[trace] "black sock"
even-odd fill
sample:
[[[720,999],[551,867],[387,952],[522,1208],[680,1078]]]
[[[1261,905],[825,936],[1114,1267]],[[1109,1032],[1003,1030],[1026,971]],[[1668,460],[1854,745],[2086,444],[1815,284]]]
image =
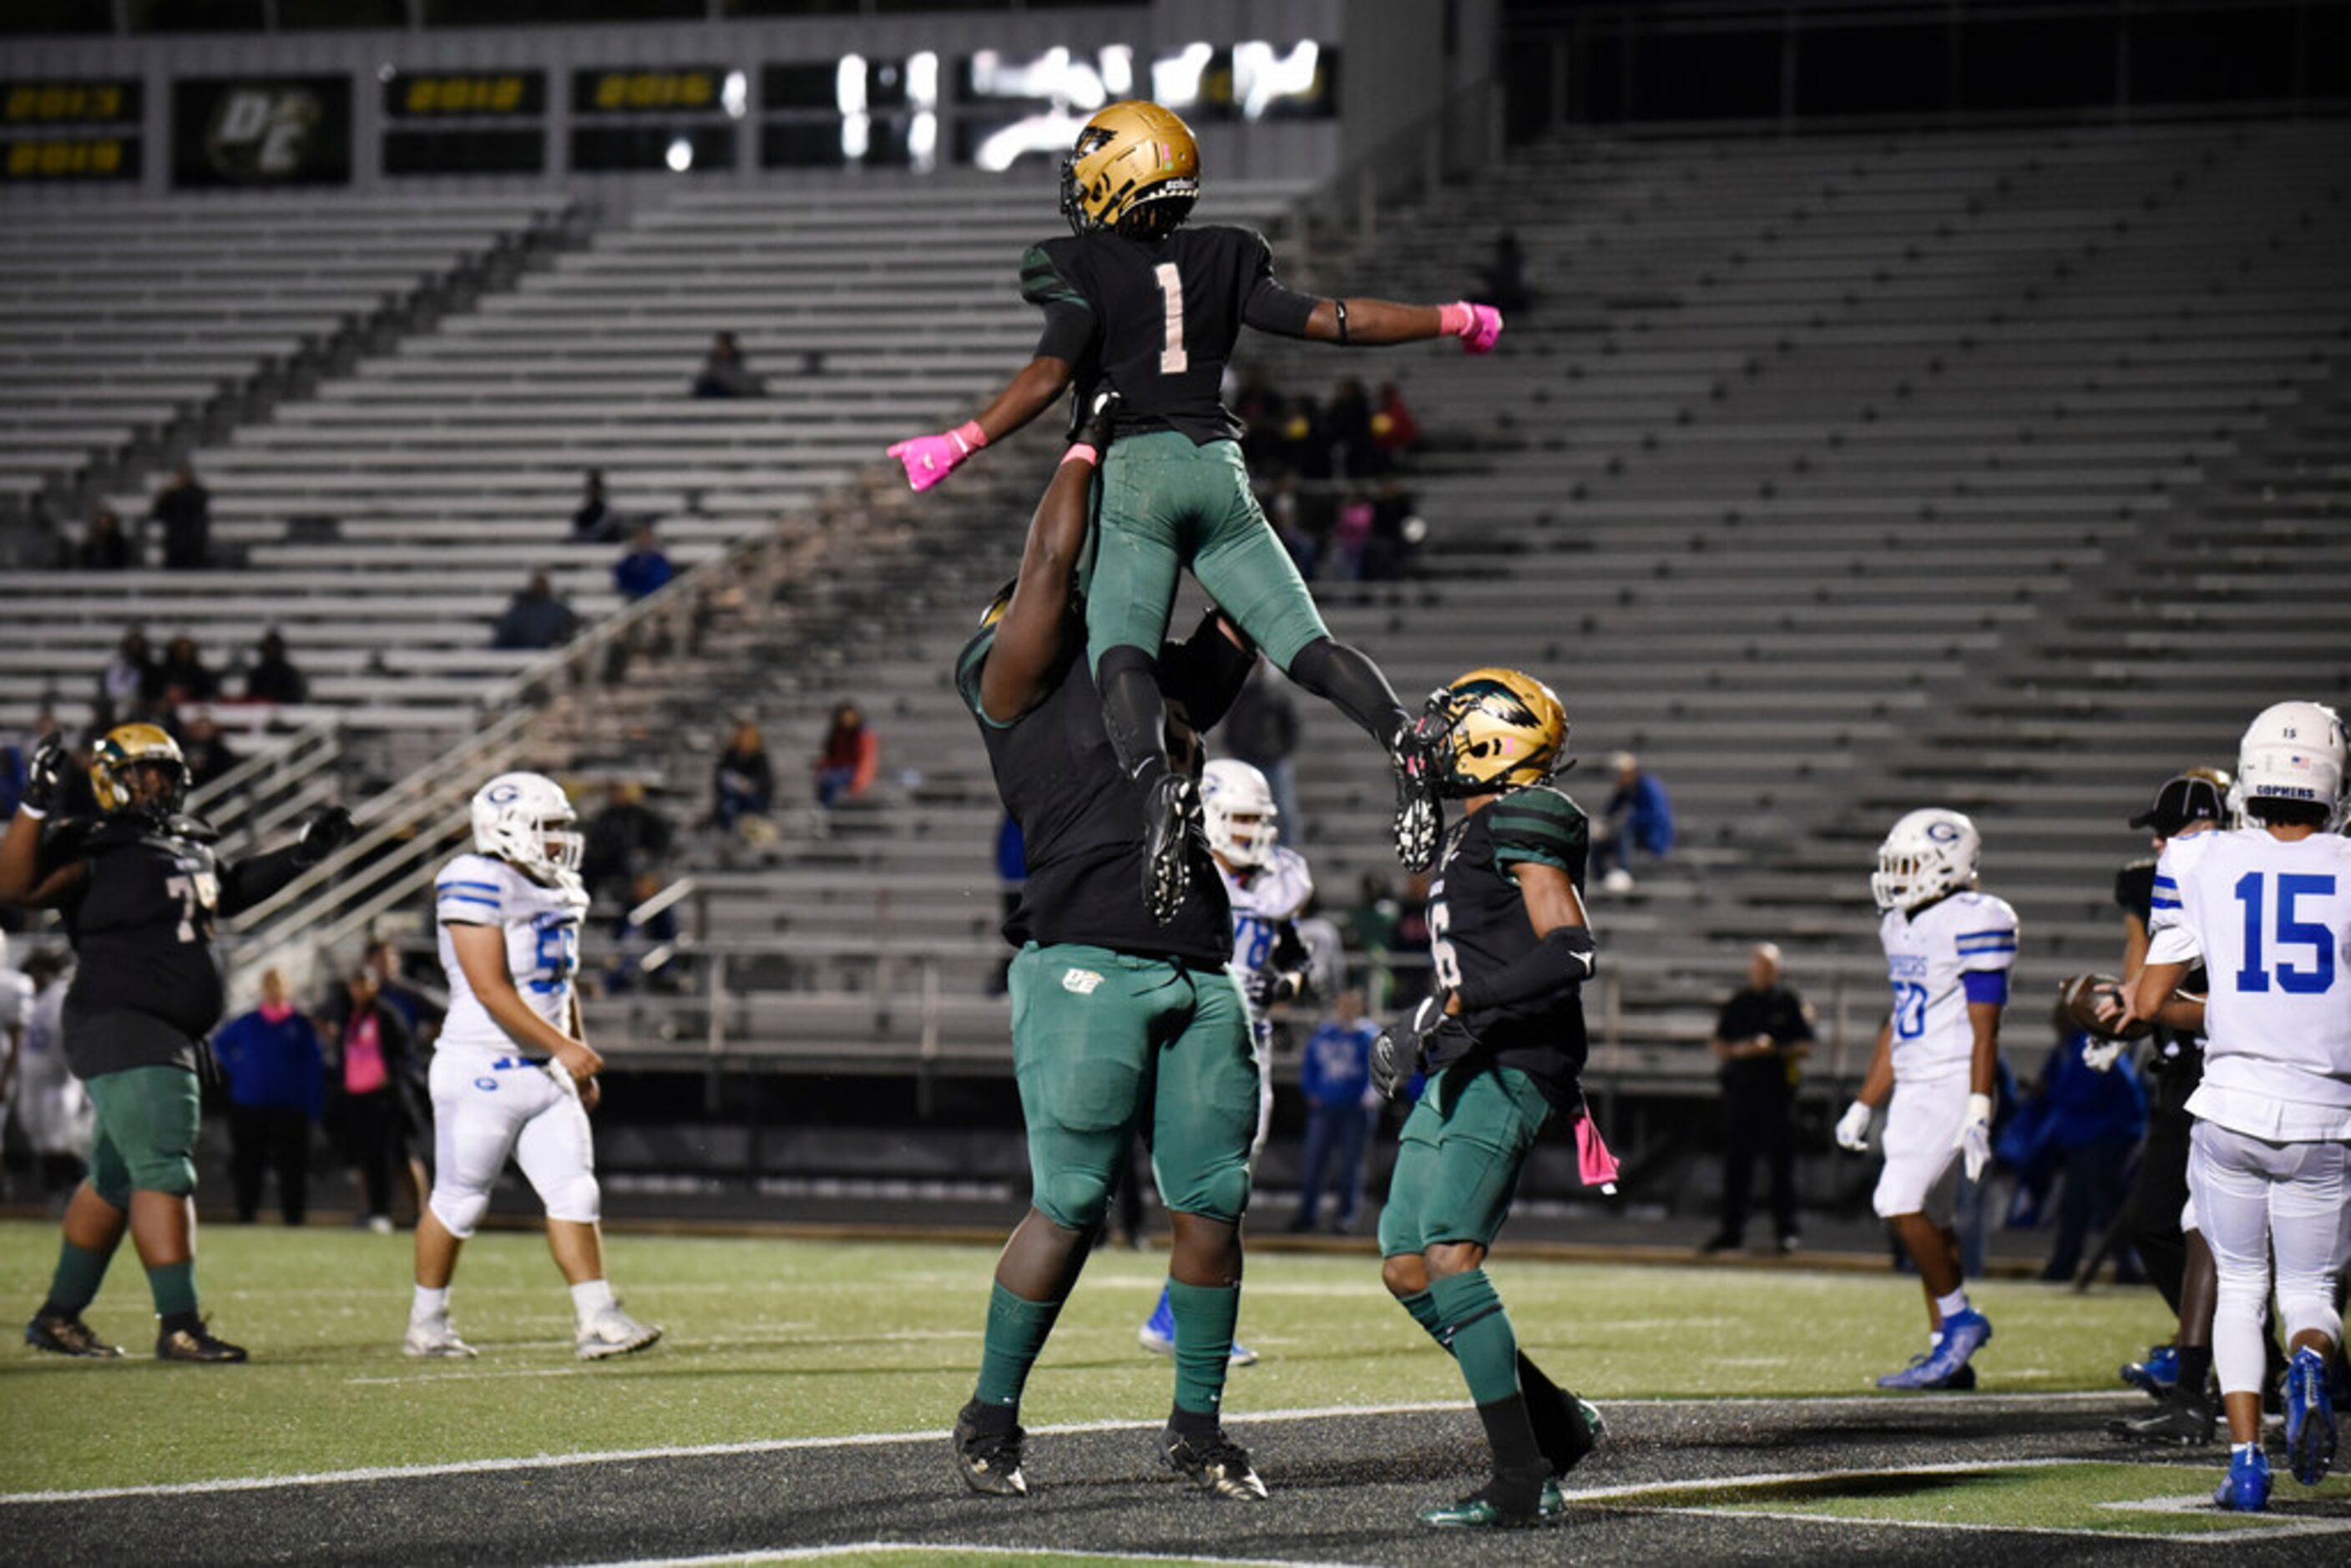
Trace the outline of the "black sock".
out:
[[[1498,1474],[1515,1475],[1534,1472],[1548,1476],[1550,1472],[1533,1433],[1524,1394],[1480,1405],[1476,1407],[1492,1450]]]
[[[195,1311],[183,1311],[163,1315],[161,1320],[161,1332],[165,1334],[183,1331],[193,1333],[200,1331],[203,1326],[202,1319]]]
[[[2179,1378],[2177,1386],[2189,1396],[2200,1400],[2205,1396],[2211,1371],[2212,1351],[2209,1345],[2192,1346],[2183,1344],[2177,1347]]]
[[[1293,659],[1286,674],[1305,690],[1333,704],[1384,747],[1390,747],[1399,729],[1411,719],[1381,670],[1360,651],[1325,637],[1308,644]]]
[[[1531,1427],[1548,1469],[1560,1474],[1590,1452],[1594,1445],[1574,1396],[1552,1382],[1543,1371],[1520,1352],[1517,1361],[1518,1374]]]
[[[959,1421],[983,1435],[998,1435],[1008,1433],[1018,1427],[1018,1406],[994,1405],[976,1399],[967,1404],[959,1414]]]
[[[1168,1429],[1185,1437],[1204,1437],[1212,1436],[1218,1430],[1219,1421],[1216,1413],[1191,1410],[1179,1405],[1172,1406],[1167,1424]]]
[[[1140,649],[1121,645],[1105,651],[1095,675],[1102,693],[1104,722],[1122,774],[1139,782],[1165,769],[1165,706],[1154,661]]]

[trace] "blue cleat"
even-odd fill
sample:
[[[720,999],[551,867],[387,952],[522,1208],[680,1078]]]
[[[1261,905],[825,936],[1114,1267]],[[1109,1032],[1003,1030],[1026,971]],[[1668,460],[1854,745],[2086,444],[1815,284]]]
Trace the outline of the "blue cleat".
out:
[[[2330,1368],[2315,1351],[2306,1347],[2296,1351],[2287,1371],[2284,1402],[2287,1455],[2294,1478],[2305,1487],[2317,1485],[2328,1473],[2337,1443],[2330,1388]]]
[[[2265,1455],[2256,1443],[2233,1451],[2229,1469],[2212,1495],[2216,1506],[2225,1510],[2248,1512],[2265,1511],[2271,1487],[2271,1473]]]
[[[2179,1376],[2178,1351],[2174,1345],[2166,1344],[2151,1347],[2145,1360],[2124,1364],[2118,1372],[2121,1381],[2144,1392],[2159,1403],[2167,1398],[2177,1385]]]
[[[1974,1381],[1970,1363],[1972,1354],[1992,1337],[1992,1327],[1984,1316],[1971,1309],[1949,1317],[1931,1348],[1904,1369],[1877,1379],[1877,1385],[1884,1388],[1920,1390],[1973,1386]]]
[[[1176,1325],[1168,1293],[1165,1287],[1154,1312],[1138,1332],[1138,1340],[1143,1348],[1157,1354],[1172,1356],[1176,1350]],[[1230,1345],[1229,1364],[1236,1366],[1253,1365],[1259,1358],[1255,1352],[1236,1339]]]

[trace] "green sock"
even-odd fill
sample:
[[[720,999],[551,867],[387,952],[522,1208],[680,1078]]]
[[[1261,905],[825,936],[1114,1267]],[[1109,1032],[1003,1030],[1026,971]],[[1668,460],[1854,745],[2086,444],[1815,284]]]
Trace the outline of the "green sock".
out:
[[[194,1314],[197,1311],[197,1296],[194,1281],[194,1265],[193,1260],[147,1269],[146,1273],[158,1315],[167,1319],[180,1315]]]
[[[1214,1414],[1219,1410],[1238,1317],[1239,1287],[1199,1287],[1171,1280],[1166,1289],[1176,1326],[1176,1406],[1194,1412]]]
[[[1479,1269],[1434,1281],[1429,1292],[1474,1402],[1482,1406],[1520,1396],[1521,1391],[1517,1374],[1518,1350],[1514,1331],[1487,1275]]]
[[[1037,1302],[1019,1298],[999,1282],[992,1287],[984,1338],[982,1364],[974,1397],[978,1403],[1016,1409],[1021,1400],[1026,1380],[1047,1342],[1062,1306],[1061,1301]]]
[[[1424,1290],[1397,1299],[1399,1303],[1438,1344],[1451,1354],[1451,1347],[1445,1339],[1433,1291]]]
[[[115,1249],[111,1246],[102,1250],[85,1249],[68,1239],[61,1243],[60,1253],[45,1308],[65,1317],[76,1317],[93,1301],[99,1289]]]

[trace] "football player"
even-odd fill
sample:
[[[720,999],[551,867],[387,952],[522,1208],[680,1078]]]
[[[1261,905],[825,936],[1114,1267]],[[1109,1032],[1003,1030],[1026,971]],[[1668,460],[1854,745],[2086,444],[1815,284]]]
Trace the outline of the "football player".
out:
[[[996,1268],[977,1387],[954,1424],[955,1463],[967,1487],[987,1495],[1026,1494],[1019,1406],[1026,1381],[1081,1270],[1136,1130],[1149,1118],[1154,1174],[1173,1227],[1168,1291],[1173,1320],[1175,1395],[1159,1451],[1165,1462],[1211,1496],[1245,1501],[1267,1496],[1246,1450],[1227,1435],[1219,1418],[1238,1309],[1249,1152],[1259,1102],[1247,1000],[1229,963],[1235,935],[1224,888],[1196,841],[1188,846],[1203,862],[1172,922],[1162,924],[1145,908],[1131,868],[1143,803],[1123,787],[1085,653],[1072,575],[1086,539],[1095,458],[1108,428],[1097,414],[1064,458],[1033,519],[1018,578],[990,606],[956,664],[956,688],[980,728],[1000,797],[1024,834],[1029,877],[1005,935],[1020,948],[1009,972],[1014,1057],[1032,1169],[1032,1207],[1008,1239]],[[1162,649],[1171,706],[1165,720],[1188,773],[1196,734],[1221,716],[1249,670],[1252,653],[1214,612],[1188,640]]]
[[[1438,834],[1437,802],[1406,714],[1381,672],[1364,654],[1332,640],[1298,571],[1253,497],[1238,443],[1242,426],[1220,402],[1219,384],[1241,327],[1342,345],[1383,345],[1458,335],[1476,354],[1491,350],[1502,327],[1499,312],[1483,304],[1403,305],[1373,299],[1316,298],[1277,283],[1267,242],[1251,230],[1184,225],[1200,188],[1197,144],[1180,117],[1152,102],[1111,104],[1090,119],[1062,166],[1061,210],[1073,234],[1030,247],[1022,260],[1022,296],[1046,314],[1035,356],[976,418],[955,430],[892,445],[915,491],[934,486],[973,452],[1026,425],[1075,382],[1081,409],[1106,384],[1123,398],[1118,445],[1102,462],[1102,522],[1087,600],[1087,657],[1122,773],[1146,795],[1145,899],[1163,924],[1180,906],[1198,807],[1192,781],[1168,766],[1160,741],[1162,706],[1156,660],[1181,570],[1187,568],[1240,629],[1300,685],[1336,705],[1386,749],[1397,781],[1397,853],[1416,871],[1430,863]]]
[[[2236,780],[2248,827],[2174,839],[2164,849],[2152,886],[2149,948],[2132,996],[2130,1016],[2205,1034],[2205,1073],[2191,1100],[2190,1195],[2219,1276],[2211,1346],[2232,1447],[2230,1468],[2213,1495],[2220,1507],[2250,1511],[2266,1508],[2271,1477],[2262,1444],[2262,1322],[2275,1260],[2275,1290],[2291,1354],[2284,1397],[2287,1456],[2296,1480],[2314,1486],[2328,1473],[2336,1444],[2328,1369],[2343,1331],[2335,1286],[2351,1247],[2351,842],[2339,835],[2347,748],[2344,725],[2330,707],[2288,701],[2260,713],[2241,738]],[[2203,1001],[2179,993],[2190,967],[2200,959],[2210,986]]]
[[[1314,892],[1304,857],[1279,843],[1279,816],[1268,780],[1259,769],[1238,759],[1219,758],[1206,763],[1199,784],[1207,841],[1232,908],[1234,963],[1250,1003],[1251,1038],[1259,1080],[1258,1122],[1251,1156],[1263,1147],[1270,1127],[1272,1103],[1270,1004],[1296,997],[1302,991],[1307,954],[1294,924]],[[1138,1333],[1143,1347],[1163,1355],[1175,1354],[1174,1319],[1165,1291]],[[1236,1338],[1230,1354],[1234,1365],[1252,1364],[1257,1354]]]
[[[600,1231],[601,1198],[588,1114],[598,1104],[601,1057],[585,1042],[575,984],[581,922],[590,900],[577,873],[582,846],[575,812],[559,784],[537,773],[515,772],[489,779],[470,802],[475,852],[449,861],[434,879],[439,947],[451,1002],[429,1067],[436,1161],[432,1192],[416,1230],[414,1293],[402,1349],[411,1356],[470,1357],[475,1353],[455,1332],[449,1314],[450,1286],[462,1243],[474,1233],[508,1156],[514,1157],[544,1205],[549,1249],[569,1286],[576,1319],[575,1349],[581,1360],[603,1359],[646,1349],[663,1332],[622,1310],[605,1276]]]
[[[1417,727],[1428,746],[1441,792],[1464,802],[1426,902],[1435,988],[1408,1020],[1383,1035],[1373,1050],[1373,1084],[1388,1096],[1416,1070],[1429,1076],[1406,1121],[1379,1228],[1384,1285],[1418,1323],[1457,1359],[1489,1443],[1494,1471],[1487,1486],[1459,1501],[1422,1510],[1419,1521],[1436,1527],[1506,1528],[1541,1523],[1564,1512],[1556,1479],[1591,1450],[1601,1433],[1598,1413],[1552,1384],[1519,1349],[1514,1329],[1482,1265],[1507,1217],[1520,1167],[1552,1115],[1583,1116],[1579,1075],[1588,1051],[1579,989],[1596,969],[1596,951],[1581,895],[1589,849],[1589,821],[1575,802],[1548,783],[1561,765],[1569,728],[1560,702],[1544,684],[1512,669],[1477,669],[1434,694]]]
[[[215,921],[266,901],[350,838],[350,816],[338,806],[319,814],[292,846],[223,866],[214,857],[213,829],[180,810],[190,773],[177,744],[159,727],[133,723],[113,728],[97,744],[89,774],[101,814],[93,820],[50,817],[63,789],[68,752],[59,736],[47,737],[31,759],[20,806],[0,846],[0,903],[58,910],[78,962],[61,1011],[66,1058],[96,1109],[89,1172],[67,1206],[60,1258],[47,1298],[24,1335],[36,1349],[87,1358],[121,1355],[80,1320],[127,1229],[144,1268],[160,1322],[155,1355],[164,1361],[244,1363],[246,1351],[212,1335],[200,1313],[194,1278],[194,1147],[201,1120],[197,1069],[203,1040],[225,1011],[225,974],[214,938]]]
[[[1917,1268],[1927,1299],[1931,1344],[1907,1367],[1876,1379],[1881,1388],[1972,1388],[1971,1357],[1993,1334],[1989,1319],[1972,1308],[1965,1291],[1954,1218],[1959,1170],[1977,1181],[1989,1162],[2000,1022],[2018,948],[2018,916],[2006,902],[1976,889],[1981,839],[1970,819],[1956,810],[1928,808],[1899,819],[1880,847],[1872,884],[1894,998],[1859,1094],[1835,1125],[1838,1144],[1856,1153],[1865,1148],[1871,1114],[1891,1102],[1882,1139],[1885,1163],[1873,1204]]]

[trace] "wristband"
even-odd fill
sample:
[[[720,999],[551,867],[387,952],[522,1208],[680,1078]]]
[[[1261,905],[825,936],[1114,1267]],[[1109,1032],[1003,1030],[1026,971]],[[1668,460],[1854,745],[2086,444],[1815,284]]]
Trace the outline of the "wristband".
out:
[[[1335,312],[1337,337],[1336,341],[1339,346],[1347,346],[1349,340],[1348,317],[1347,305],[1345,299],[1333,298]]]
[[[48,813],[26,802],[20,801],[17,812],[37,821],[44,821]]]
[[[1082,442],[1079,442],[1072,444],[1064,454],[1060,461],[1063,464],[1079,461],[1099,465],[1099,454],[1092,444]]]
[[[967,453],[985,447],[987,444],[987,435],[977,421],[968,421],[950,434],[965,446]]]
[[[1441,333],[1465,338],[1474,329],[1475,314],[1466,302],[1457,302],[1439,307]]]
[[[1980,1093],[1970,1093],[1967,1104],[1967,1121],[1989,1124],[1992,1114],[1992,1099],[1991,1095]]]

